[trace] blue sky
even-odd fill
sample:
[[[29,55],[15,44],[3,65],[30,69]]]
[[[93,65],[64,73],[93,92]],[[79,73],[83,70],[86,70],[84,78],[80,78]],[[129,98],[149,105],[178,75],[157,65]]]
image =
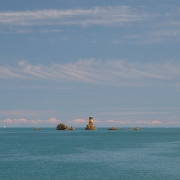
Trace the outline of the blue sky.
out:
[[[113,0],[109,1],[79,0],[15,0],[0,0],[0,116],[0,126],[15,127],[35,127],[39,126],[55,127],[59,123],[65,123],[70,126],[85,127],[88,122],[88,118],[92,113],[97,127],[109,127],[113,126],[124,127],[132,127],[136,126],[147,127],[180,127],[180,121],[180,4],[179,0],[165,0],[161,1],[147,0]]]

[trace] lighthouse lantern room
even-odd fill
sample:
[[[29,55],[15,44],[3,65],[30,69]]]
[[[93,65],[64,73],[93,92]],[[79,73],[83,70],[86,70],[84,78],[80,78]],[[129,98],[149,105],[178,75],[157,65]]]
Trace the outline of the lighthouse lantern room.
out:
[[[93,117],[91,115],[89,118],[89,124],[93,124],[94,122]]]

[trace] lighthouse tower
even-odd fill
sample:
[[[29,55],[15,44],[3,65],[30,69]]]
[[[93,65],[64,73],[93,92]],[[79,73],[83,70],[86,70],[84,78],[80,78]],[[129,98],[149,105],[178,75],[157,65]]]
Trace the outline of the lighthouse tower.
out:
[[[93,117],[91,115],[89,118],[89,125],[93,125],[94,123]]]
[[[94,124],[94,120],[92,116],[90,116],[89,119],[89,123],[86,127],[85,130],[97,130],[96,126]]]

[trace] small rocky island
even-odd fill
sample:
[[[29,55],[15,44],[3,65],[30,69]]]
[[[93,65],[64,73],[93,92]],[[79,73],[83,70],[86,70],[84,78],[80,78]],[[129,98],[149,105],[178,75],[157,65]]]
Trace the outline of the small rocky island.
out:
[[[119,130],[119,128],[117,127],[112,127],[107,130]]]
[[[57,125],[56,130],[75,130],[75,128],[76,127],[72,126],[70,128],[65,124],[61,124],[61,123]]]
[[[90,116],[89,119],[89,123],[86,127],[85,130],[97,130],[96,126],[94,125],[94,121],[92,116]]]
[[[34,128],[34,130],[40,130],[40,128]]]
[[[141,128],[139,127],[135,127],[134,130],[141,130]]]

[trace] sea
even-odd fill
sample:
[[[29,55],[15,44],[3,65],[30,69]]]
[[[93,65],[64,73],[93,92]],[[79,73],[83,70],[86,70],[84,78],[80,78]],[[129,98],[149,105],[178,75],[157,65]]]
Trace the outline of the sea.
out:
[[[84,130],[84,128],[78,128],[74,131],[59,131],[54,128],[42,128],[39,130],[34,130],[34,128],[0,128],[0,180],[69,180],[180,180],[180,128],[143,128],[139,131],[123,128],[117,131],[109,130],[106,128],[99,128],[95,131]]]

